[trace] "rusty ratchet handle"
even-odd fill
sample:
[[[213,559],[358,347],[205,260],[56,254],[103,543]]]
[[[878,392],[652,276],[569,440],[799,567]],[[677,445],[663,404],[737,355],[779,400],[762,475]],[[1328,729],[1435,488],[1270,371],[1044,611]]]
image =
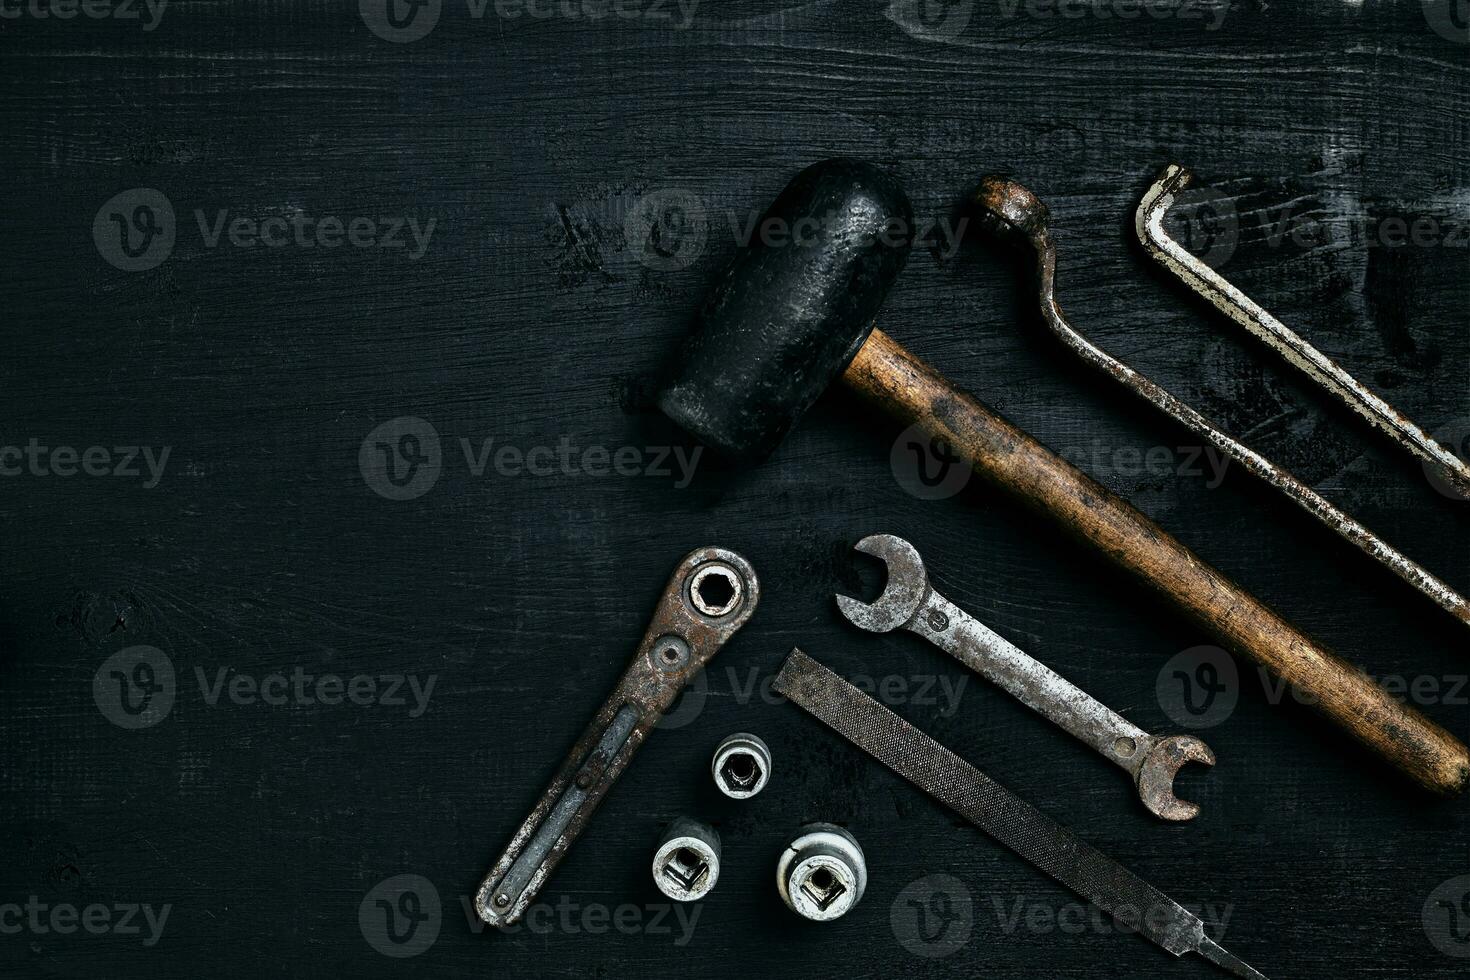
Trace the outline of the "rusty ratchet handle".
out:
[[[957,389],[934,369],[876,328],[843,374],[844,384],[903,424],[915,424],[927,435],[947,442],[980,476],[1097,550],[1163,596],[1229,648],[1256,661],[1289,684],[1321,713],[1422,787],[1447,797],[1462,793],[1470,780],[1470,749],[1424,715],[1394,699],[1363,672],[1302,633],[1251,594],[1205,562],[1142,513],[971,396]]]
[[[503,929],[519,920],[652,728],[703,666],[748,620],[759,601],[759,582],[749,562],[734,551],[707,546],[685,556],[667,584],[636,654],[613,692],[584,731],[531,812],[482,882],[476,897],[476,911],[484,922]]]

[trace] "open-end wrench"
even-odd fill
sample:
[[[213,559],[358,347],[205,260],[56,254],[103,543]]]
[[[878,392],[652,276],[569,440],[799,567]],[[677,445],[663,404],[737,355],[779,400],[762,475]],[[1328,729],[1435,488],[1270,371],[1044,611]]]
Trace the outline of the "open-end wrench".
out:
[[[517,922],[646,737],[683,688],[753,613],[759,598],[759,583],[751,564],[733,550],[706,546],[684,557],[667,584],[635,656],[615,688],[571,750],[552,781],[480,885],[476,898],[476,912],[486,923],[503,928]]]
[[[1187,822],[1199,814],[1199,806],[1173,796],[1174,775],[1189,761],[1213,766],[1216,757],[1205,743],[1191,736],[1156,737],[1145,732],[981,624],[936,591],[930,583],[918,552],[909,542],[889,534],[868,536],[855,545],[856,550],[881,559],[887,566],[887,585],[874,603],[865,603],[840,594],[835,598],[844,616],[859,628],[880,633],[903,629],[925,638],[1032,709],[1093,748],[1132,776],[1145,807],[1163,820]]]

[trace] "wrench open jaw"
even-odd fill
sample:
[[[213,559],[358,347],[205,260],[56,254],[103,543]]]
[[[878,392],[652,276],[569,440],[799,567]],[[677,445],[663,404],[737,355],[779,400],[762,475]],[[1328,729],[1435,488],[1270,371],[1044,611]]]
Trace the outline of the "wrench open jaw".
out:
[[[910,543],[892,534],[867,536],[855,545],[855,550],[881,559],[887,567],[887,583],[878,598],[869,604],[843,595],[835,596],[840,610],[849,621],[866,631],[883,633],[903,629],[924,637],[1038,713],[1075,736],[1130,774],[1145,807],[1162,820],[1180,822],[1194,819],[1200,811],[1199,805],[1176,798],[1172,787],[1178,771],[1189,761],[1213,767],[1216,756],[1203,741],[1191,736],[1156,737],[1135,726],[965,613],[933,588],[918,552]]]
[[[879,558],[887,567],[887,583],[877,600],[870,604],[839,594],[836,600],[844,616],[855,625],[870,632],[889,632],[904,627],[924,605],[931,591],[922,560],[917,551],[909,542],[893,535],[880,534],[866,537],[855,544],[854,550]]]
[[[1156,739],[1143,755],[1135,774],[1135,780],[1144,806],[1161,819],[1176,822],[1185,822],[1193,819],[1201,812],[1198,804],[1177,798],[1174,794],[1173,786],[1176,775],[1188,763],[1192,762],[1211,767],[1215,766],[1216,758],[1212,750],[1200,739],[1185,734]]]

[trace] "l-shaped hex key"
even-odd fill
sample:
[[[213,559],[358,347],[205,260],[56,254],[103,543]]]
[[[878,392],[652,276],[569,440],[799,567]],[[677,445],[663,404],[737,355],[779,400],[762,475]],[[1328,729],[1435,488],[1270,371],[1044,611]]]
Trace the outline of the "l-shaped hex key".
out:
[[[1035,251],[1041,315],[1049,330],[1071,351],[1106,374],[1278,490],[1312,516],[1417,589],[1464,624],[1470,627],[1470,603],[1450,586],[1420,566],[1281,467],[1219,429],[1204,416],[1143,375],[1095,346],[1074,328],[1064,316],[1055,298],[1056,250],[1049,227],[1049,213],[1045,204],[1020,183],[1001,177],[984,176],[970,198],[980,212],[982,229],[999,237],[1016,236],[1028,242]]]

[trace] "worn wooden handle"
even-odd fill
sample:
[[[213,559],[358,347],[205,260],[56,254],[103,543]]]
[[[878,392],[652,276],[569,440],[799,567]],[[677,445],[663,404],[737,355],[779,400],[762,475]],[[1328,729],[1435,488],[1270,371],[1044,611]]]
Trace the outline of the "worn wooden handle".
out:
[[[1426,789],[1448,796],[1462,793],[1470,780],[1470,751],[1451,734],[1414,709],[1395,700],[1358,669],[1310,639],[1230,579],[1211,567],[1142,513],[968,394],[958,391],[935,370],[876,329],[844,372],[842,381],[865,398],[906,423],[917,423],[926,434],[947,441],[980,475],[1095,548],[1168,599],[1233,651],[1250,657],[1296,689],[1316,709]]]

